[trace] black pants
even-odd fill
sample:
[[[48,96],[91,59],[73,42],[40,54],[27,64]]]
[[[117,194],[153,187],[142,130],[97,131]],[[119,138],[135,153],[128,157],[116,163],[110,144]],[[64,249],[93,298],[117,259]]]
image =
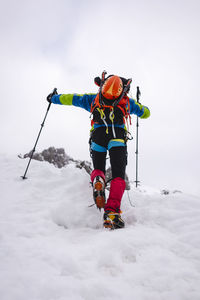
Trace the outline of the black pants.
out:
[[[120,177],[123,179],[125,179],[125,172],[127,161],[127,153],[126,146],[124,147],[114,147],[110,149],[109,153],[110,157],[110,161],[112,172],[112,178]],[[98,169],[104,172],[105,174],[106,162],[106,153],[104,152],[99,152],[92,150],[92,157],[94,169]]]
[[[125,171],[127,163],[127,145],[123,145],[125,146],[113,147],[109,150],[111,168],[112,170],[112,178],[120,177],[125,180]],[[92,137],[92,141],[93,141],[99,145],[100,145],[107,148],[109,141],[114,138],[113,137],[111,129],[109,127],[109,134],[106,134],[105,129],[106,128],[98,128],[94,133]],[[94,169],[98,169],[104,172],[105,174],[106,164],[106,152],[100,152],[92,150],[91,153],[92,153],[92,157]],[[117,128],[116,133],[116,138],[119,139],[124,139],[125,137],[125,130],[120,128]]]

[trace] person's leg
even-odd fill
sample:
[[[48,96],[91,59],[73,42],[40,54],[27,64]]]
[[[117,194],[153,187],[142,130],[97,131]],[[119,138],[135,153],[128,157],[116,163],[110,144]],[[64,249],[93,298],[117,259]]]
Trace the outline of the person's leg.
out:
[[[106,151],[104,152],[100,152],[92,150],[92,154],[93,168],[94,168],[91,174],[91,179],[92,183],[93,181],[96,176],[101,176],[105,181],[105,175],[106,157]]]
[[[93,197],[96,205],[98,209],[104,208],[105,204],[105,172],[106,156],[106,152],[100,152],[92,150],[92,157],[94,169],[91,174],[91,179],[93,186]]]
[[[104,208],[105,211],[104,216],[104,227],[107,228],[115,229],[119,228],[123,228],[125,225],[124,221],[122,220],[120,212],[121,200],[126,186],[124,178],[125,178],[125,170],[127,162],[127,152],[125,144],[122,143],[122,145],[118,147],[112,147],[109,152],[110,152],[110,159],[112,171],[112,181],[111,181],[109,197],[106,204]]]
[[[94,169],[91,174],[91,179],[93,187],[93,197],[98,209],[104,208],[105,204],[105,170],[106,166],[107,144],[107,140],[108,140],[105,129],[106,128],[99,128],[94,130],[91,137],[91,150],[93,165]]]
[[[120,209],[121,201],[125,188],[126,184],[125,183],[125,172],[127,161],[127,149],[125,145],[124,146],[114,147],[113,147],[109,150],[111,167],[112,171],[112,179],[111,183],[109,196],[107,202],[105,206],[105,211],[111,211],[115,212],[120,213]]]
[[[125,179],[125,173],[127,162],[127,146],[125,145],[126,146],[112,147],[109,151],[110,157],[110,161],[112,172],[112,179],[119,177],[123,179]]]

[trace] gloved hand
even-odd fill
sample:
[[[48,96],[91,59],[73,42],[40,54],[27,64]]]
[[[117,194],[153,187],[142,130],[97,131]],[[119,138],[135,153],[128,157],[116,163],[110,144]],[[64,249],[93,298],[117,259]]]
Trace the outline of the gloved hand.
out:
[[[52,101],[51,100],[53,96],[57,94],[57,90],[58,89],[54,88],[53,92],[48,95],[46,99],[47,99],[47,100],[50,104]]]
[[[46,98],[49,103],[51,103],[51,100],[54,94],[52,93],[51,93],[46,97],[48,98]]]

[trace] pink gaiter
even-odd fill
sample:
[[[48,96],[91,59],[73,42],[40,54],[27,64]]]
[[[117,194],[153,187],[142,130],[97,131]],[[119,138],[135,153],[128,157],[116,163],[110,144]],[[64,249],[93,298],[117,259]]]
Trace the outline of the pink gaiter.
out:
[[[91,181],[93,182],[95,177],[98,176],[102,177],[104,180],[105,182],[105,176],[104,172],[98,169],[94,169],[91,174]]]
[[[106,212],[106,210],[110,210],[116,212],[120,212],[120,210],[121,200],[125,189],[126,183],[125,185],[125,180],[120,177],[116,177],[118,178],[114,178],[111,182],[109,198],[108,199],[104,209]]]

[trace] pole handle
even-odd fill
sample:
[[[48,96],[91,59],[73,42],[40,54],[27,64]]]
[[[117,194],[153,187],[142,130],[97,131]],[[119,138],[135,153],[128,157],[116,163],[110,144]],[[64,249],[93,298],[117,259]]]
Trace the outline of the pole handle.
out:
[[[136,99],[139,104],[141,102],[139,102],[141,94],[139,86],[137,86]]]

